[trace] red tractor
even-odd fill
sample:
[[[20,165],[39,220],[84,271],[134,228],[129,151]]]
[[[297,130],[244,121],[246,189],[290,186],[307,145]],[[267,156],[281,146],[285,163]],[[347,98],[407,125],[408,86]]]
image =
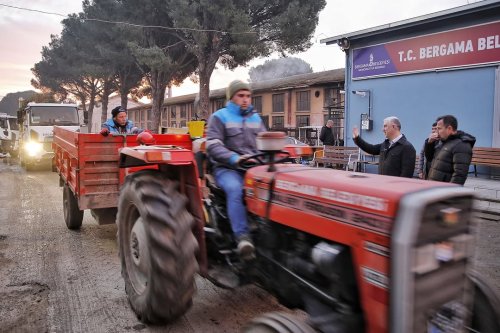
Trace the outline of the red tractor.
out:
[[[120,148],[119,158],[120,174],[124,176],[117,204],[118,239],[125,287],[132,308],[142,321],[152,323],[169,323],[189,311],[195,291],[195,277],[197,273],[222,287],[234,288],[247,283],[256,283],[268,290],[285,306],[302,309],[309,315],[307,324],[284,313],[271,313],[255,319],[243,328],[245,332],[394,332],[500,332],[498,298],[485,281],[471,273],[470,260],[473,249],[474,192],[451,184],[311,167],[289,163],[276,163],[288,156],[278,149],[285,138],[265,133],[260,137],[263,153],[251,157],[252,163],[241,163],[247,170],[243,189],[256,252],[255,261],[240,261],[226,212],[224,194],[207,175],[208,194],[204,195],[193,154],[189,149],[172,146],[141,146]],[[85,195],[70,190],[71,198],[78,204]],[[300,153],[301,147],[288,147],[288,151]],[[61,184],[66,181],[62,171]],[[162,136],[154,135],[158,143]]]

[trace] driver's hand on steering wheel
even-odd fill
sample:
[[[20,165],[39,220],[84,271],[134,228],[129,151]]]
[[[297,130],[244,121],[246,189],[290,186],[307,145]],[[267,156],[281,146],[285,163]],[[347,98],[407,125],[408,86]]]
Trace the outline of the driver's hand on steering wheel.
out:
[[[253,155],[249,154],[243,154],[245,155],[240,155],[237,161],[236,162],[237,165],[239,165],[240,161],[247,159],[246,160],[245,162],[256,163],[258,162],[254,159],[249,159],[247,158]]]

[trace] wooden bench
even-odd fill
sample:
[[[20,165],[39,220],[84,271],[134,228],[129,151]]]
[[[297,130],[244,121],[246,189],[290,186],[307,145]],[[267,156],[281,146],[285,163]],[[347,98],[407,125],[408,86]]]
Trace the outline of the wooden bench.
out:
[[[476,166],[478,165],[490,167],[500,167],[500,148],[486,147],[473,147],[473,153],[471,163],[474,167],[474,173],[477,178],[477,170]]]
[[[320,150],[315,153],[313,160],[315,166],[321,165],[326,166],[330,165],[335,168],[350,170],[356,170],[358,165],[359,159],[359,147],[331,146],[325,145],[323,150]]]
[[[362,151],[361,152],[359,163],[360,165],[360,169],[359,171],[365,172],[365,169],[364,171],[366,165],[378,165],[379,163],[378,159],[379,155],[372,155]],[[418,153],[416,156],[415,163],[415,167],[414,171],[413,178],[419,178],[418,173],[418,171],[420,156]]]

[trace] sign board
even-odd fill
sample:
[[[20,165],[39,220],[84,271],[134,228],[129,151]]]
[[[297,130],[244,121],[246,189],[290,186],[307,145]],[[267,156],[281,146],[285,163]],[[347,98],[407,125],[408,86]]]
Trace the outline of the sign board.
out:
[[[355,49],[353,51],[352,80],[378,76],[394,75],[448,68],[478,65],[493,63],[500,63],[500,21],[426,35]]]

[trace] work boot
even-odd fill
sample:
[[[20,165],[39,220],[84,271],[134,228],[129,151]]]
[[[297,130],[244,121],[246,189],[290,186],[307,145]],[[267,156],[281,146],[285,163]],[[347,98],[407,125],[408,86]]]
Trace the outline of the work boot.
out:
[[[255,249],[251,239],[248,235],[243,235],[239,237],[238,241],[238,245],[237,247],[238,253],[241,259],[246,261],[251,260],[255,258]]]

